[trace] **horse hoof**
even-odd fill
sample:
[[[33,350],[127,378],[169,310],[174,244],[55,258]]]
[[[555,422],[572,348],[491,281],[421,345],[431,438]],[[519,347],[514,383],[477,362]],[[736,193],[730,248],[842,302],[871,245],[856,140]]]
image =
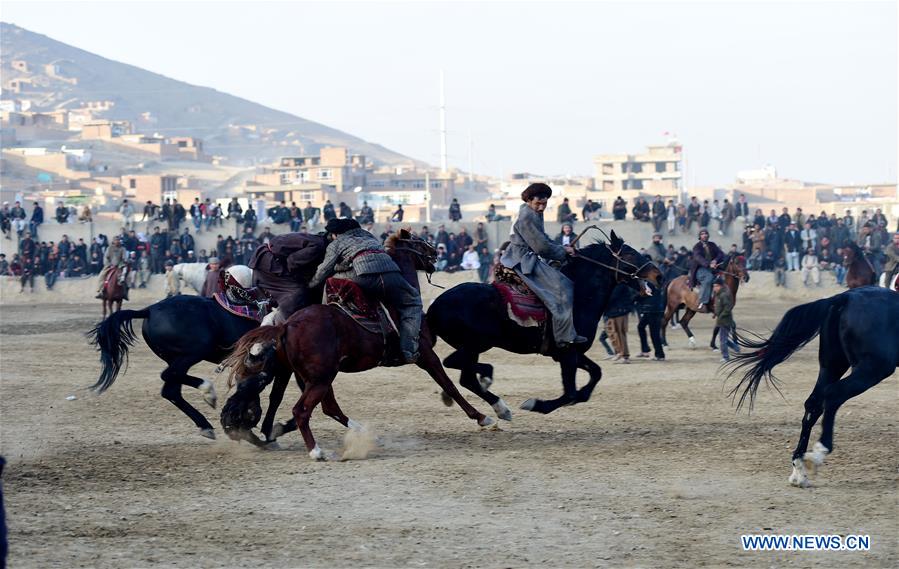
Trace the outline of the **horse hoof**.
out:
[[[269,441],[273,441],[277,439],[284,434],[284,429],[285,431],[284,425],[280,423],[276,423],[273,427],[271,432],[268,438]]]
[[[452,407],[454,402],[452,398],[445,392],[441,392],[441,399],[444,405],[448,407]]]
[[[507,421],[512,421],[512,413],[506,403],[500,398],[492,407],[496,413],[498,418]]]
[[[524,402],[520,405],[520,409],[528,411],[533,411],[537,403],[537,399],[531,398]]]
[[[478,375],[478,381],[483,391],[487,391],[492,386],[493,382],[493,378],[488,376],[482,376]]]
[[[803,459],[812,469],[815,473],[820,466],[824,463],[826,456],[830,451],[820,442],[816,442],[813,446],[813,451],[805,453]]]
[[[204,401],[214,409],[216,408],[217,404],[217,396],[214,385],[211,381],[205,379],[197,389],[203,394]]]
[[[309,453],[310,458],[316,461],[326,461],[327,458],[324,452],[317,444]]]
[[[806,488],[811,485],[806,472],[805,466],[802,459],[794,459],[792,462],[793,466],[793,470],[788,480],[791,485],[802,488]]]
[[[283,450],[283,448],[276,440],[272,440],[265,443],[262,448],[266,450],[276,451]]]
[[[482,427],[488,427],[494,424],[495,422],[493,419],[487,416],[483,416],[482,418],[478,420],[478,425]]]
[[[695,349],[696,345],[696,341],[695,341],[694,337],[689,337],[688,342],[688,348],[691,349]]]
[[[215,440],[216,436],[214,430],[211,428],[204,428],[199,430],[199,434],[203,437],[208,439]]]
[[[356,421],[352,419],[348,418],[347,428],[357,432],[365,431],[365,427],[363,424]]]

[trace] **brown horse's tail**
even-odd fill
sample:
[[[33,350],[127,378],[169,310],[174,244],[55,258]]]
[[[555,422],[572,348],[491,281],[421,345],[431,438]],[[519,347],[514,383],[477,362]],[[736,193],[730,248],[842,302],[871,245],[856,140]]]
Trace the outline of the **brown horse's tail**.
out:
[[[248,377],[256,374],[263,370],[270,357],[281,349],[283,337],[287,329],[286,325],[262,326],[247,333],[238,340],[231,354],[222,362],[222,366],[231,367],[228,382],[231,388],[235,383],[235,377],[238,383]]]

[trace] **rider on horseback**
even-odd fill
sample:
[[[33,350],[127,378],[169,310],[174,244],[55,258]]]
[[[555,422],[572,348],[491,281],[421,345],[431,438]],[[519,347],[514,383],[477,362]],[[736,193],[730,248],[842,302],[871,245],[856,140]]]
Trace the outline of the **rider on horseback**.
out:
[[[119,279],[123,286],[124,300],[129,300],[128,295],[128,289],[124,270],[127,265],[127,251],[122,247],[119,237],[114,237],[111,244],[108,248],[105,257],[105,265],[100,273],[98,292],[96,299],[103,299],[104,290],[108,276],[114,268],[120,268]]]
[[[709,233],[705,228],[699,231],[699,241],[692,249],[692,264],[690,278],[691,287],[699,283],[700,287],[698,312],[708,312],[707,305],[711,299],[712,285],[716,271],[725,259],[725,255],[714,242],[709,241]]]
[[[319,286],[330,276],[354,281],[361,289],[374,298],[385,301],[397,309],[400,315],[399,329],[401,349],[406,363],[415,363],[418,358],[418,346],[422,314],[422,304],[419,292],[403,278],[399,268],[380,243],[372,234],[361,228],[358,222],[352,219],[330,219],[325,228],[332,241],[327,247],[324,259],[309,284],[310,289]]]
[[[315,268],[322,261],[327,245],[326,239],[319,235],[296,233],[289,233],[271,238],[268,244],[264,244],[257,248],[247,265],[253,270],[253,284],[261,288],[277,302],[278,308],[263,319],[262,325],[275,325],[284,322],[295,312],[310,304],[307,284]]]
[[[547,236],[544,230],[543,214],[552,191],[546,183],[534,183],[527,187],[521,196],[525,203],[520,208],[518,218],[514,225],[509,245],[501,257],[502,265],[515,271],[530,289],[544,304],[552,316],[554,340],[561,349],[574,344],[587,343],[587,339],[576,334],[572,316],[573,294],[573,283],[559,271],[550,266],[544,259],[562,262],[575,252],[574,247],[559,245]]]

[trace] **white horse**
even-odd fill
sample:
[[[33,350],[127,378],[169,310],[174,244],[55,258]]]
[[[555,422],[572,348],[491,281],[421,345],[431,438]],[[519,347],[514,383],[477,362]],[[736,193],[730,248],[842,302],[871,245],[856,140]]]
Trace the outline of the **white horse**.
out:
[[[888,288],[893,291],[899,291],[899,272],[891,279],[890,283],[887,283],[887,276],[886,272],[881,274],[879,281],[879,286],[883,288]]]
[[[197,294],[201,293],[206,279],[208,264],[204,263],[179,263],[174,265],[172,272],[174,276],[175,293],[180,293],[180,283],[183,282],[195,290]],[[244,265],[234,265],[225,270],[237,279],[240,284],[246,288],[252,287],[252,270],[248,267]]]

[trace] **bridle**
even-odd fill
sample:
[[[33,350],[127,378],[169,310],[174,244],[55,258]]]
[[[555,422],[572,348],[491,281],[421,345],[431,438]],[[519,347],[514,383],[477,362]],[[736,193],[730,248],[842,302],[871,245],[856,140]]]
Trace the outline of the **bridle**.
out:
[[[652,261],[647,261],[638,266],[624,259],[620,254],[620,248],[617,252],[606,242],[599,243],[604,246],[616,260],[614,266],[602,262],[579,254],[575,251],[574,257],[590,263],[613,271],[616,275],[616,284],[629,280],[637,280],[641,278],[637,275],[647,266],[652,265]],[[591,225],[582,230],[570,244],[573,249],[577,242],[588,230],[593,229],[598,230],[609,242],[612,239],[607,235],[603,229],[595,225]],[[634,269],[632,272],[621,268],[621,264]],[[619,275],[624,275],[625,279],[621,280]]]
[[[390,248],[395,251],[402,251],[410,253],[418,257],[423,263],[425,267],[435,267],[437,256],[437,250],[426,241],[418,237],[413,237],[407,238],[395,238],[395,244]],[[429,285],[445,290],[445,286],[434,284],[431,280],[434,270],[425,269],[426,278]],[[415,245],[423,245],[428,251],[420,251],[416,246],[398,246],[399,243],[411,243]]]

